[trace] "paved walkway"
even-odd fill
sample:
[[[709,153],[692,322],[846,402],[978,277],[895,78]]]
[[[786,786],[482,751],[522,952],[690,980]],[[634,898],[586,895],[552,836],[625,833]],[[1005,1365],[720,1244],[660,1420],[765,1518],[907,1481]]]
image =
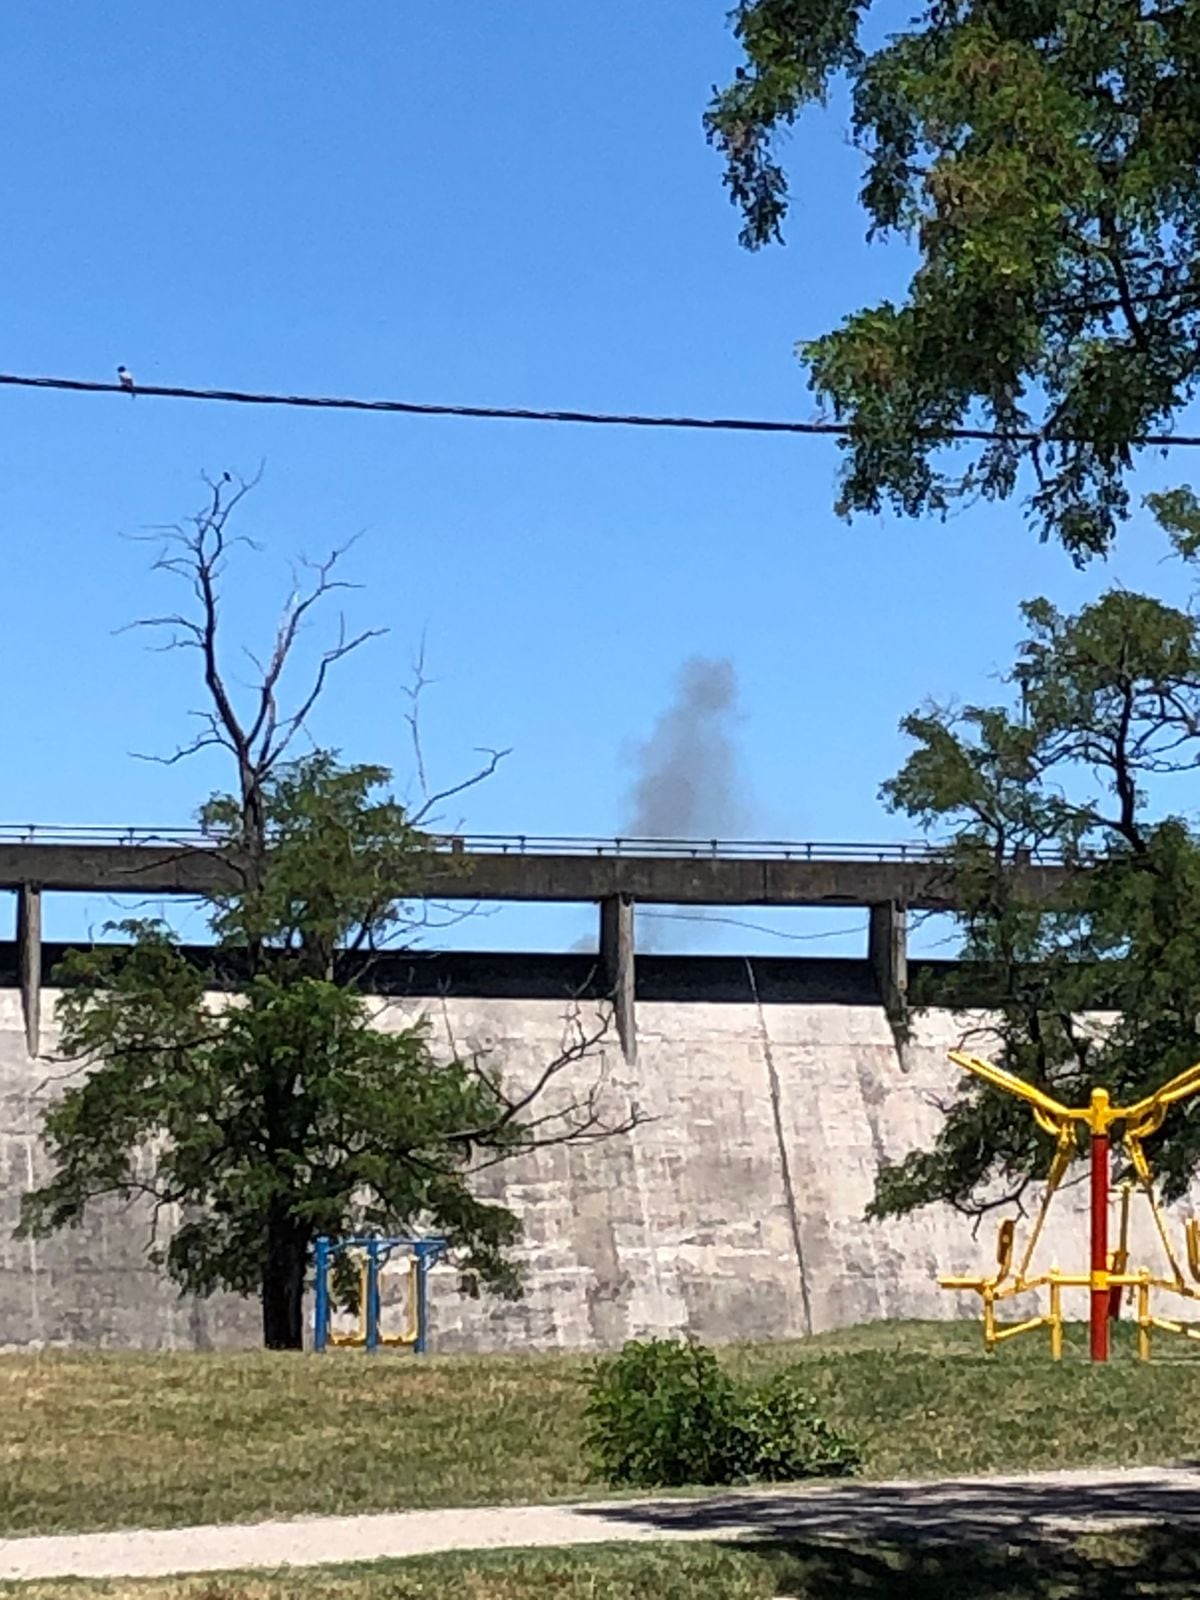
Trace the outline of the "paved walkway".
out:
[[[748,1491],[685,1499],[593,1502],[561,1506],[482,1507],[173,1529],[0,1539],[0,1579],[161,1576],[249,1568],[273,1570],[461,1550],[675,1539],[794,1539],[866,1537],[1041,1542],[1078,1531],[1162,1523],[1200,1525],[1200,1467],[1076,1472],[916,1483],[827,1483],[776,1491]]]

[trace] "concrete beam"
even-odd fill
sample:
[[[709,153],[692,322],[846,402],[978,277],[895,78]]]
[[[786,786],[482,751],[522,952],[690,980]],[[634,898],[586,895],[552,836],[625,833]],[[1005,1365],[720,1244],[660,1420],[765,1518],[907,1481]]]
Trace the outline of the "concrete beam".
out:
[[[237,885],[237,871],[215,851],[188,846],[0,844],[0,888],[17,889],[24,883],[37,883],[48,891],[199,895],[217,888]]]
[[[604,988],[612,999],[618,1036],[627,1062],[636,1061],[637,1047],[635,990],[635,929],[633,900],[625,895],[612,895],[600,902],[600,954]]]
[[[868,942],[870,962],[882,1003],[892,1021],[903,1021],[907,1013],[908,979],[907,940],[907,921],[905,908],[893,901],[871,905]]]
[[[856,859],[799,859],[464,852],[435,855],[424,880],[412,892],[435,899],[597,903],[617,894],[650,904],[693,905],[869,906],[892,902],[922,910],[953,910],[953,886],[945,868],[936,862]],[[213,849],[180,846],[13,844],[0,844],[0,888],[13,889],[32,881],[52,891],[196,895],[237,885],[237,867]],[[1035,897],[1058,891],[1067,878],[1063,868],[1028,866],[1018,873],[1024,888]]]
[[[41,890],[39,886],[27,883],[20,886],[17,899],[17,968],[28,1054],[36,1058],[40,1052],[40,1035],[42,968],[42,915]]]

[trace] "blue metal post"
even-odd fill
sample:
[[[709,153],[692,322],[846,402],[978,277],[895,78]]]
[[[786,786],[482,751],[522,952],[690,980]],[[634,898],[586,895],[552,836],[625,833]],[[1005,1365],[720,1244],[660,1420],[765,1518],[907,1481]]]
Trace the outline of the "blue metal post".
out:
[[[318,1354],[326,1350],[329,1318],[329,1286],[328,1281],[330,1240],[322,1235],[315,1241],[315,1293],[313,1339],[313,1348]]]
[[[367,1353],[374,1353],[378,1348],[380,1320],[379,1257],[379,1241],[373,1238],[367,1241],[368,1265],[365,1346]]]
[[[425,1354],[427,1346],[427,1317],[428,1311],[427,1288],[427,1255],[422,1242],[417,1242],[414,1246],[417,1269],[416,1279],[417,1303],[416,1337],[414,1347],[414,1354]]]
[[[412,1245],[417,1265],[417,1324],[414,1354],[423,1354],[427,1352],[428,1334],[428,1272],[445,1250],[447,1242],[443,1239],[438,1238],[413,1241]]]

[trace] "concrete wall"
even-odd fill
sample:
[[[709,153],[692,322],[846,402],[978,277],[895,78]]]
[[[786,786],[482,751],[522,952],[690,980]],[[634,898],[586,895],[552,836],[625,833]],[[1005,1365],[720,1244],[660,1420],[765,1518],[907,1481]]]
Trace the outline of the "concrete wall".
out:
[[[995,1220],[974,1240],[968,1222],[935,1208],[885,1227],[862,1219],[879,1163],[933,1137],[940,1120],[933,1100],[950,1092],[958,1074],[944,1059],[970,1020],[936,1012],[917,1020],[913,1040],[899,1052],[881,1006],[641,1001],[638,1008],[638,1060],[631,1067],[614,1044],[581,1069],[583,1078],[603,1070],[609,1106],[619,1114],[632,1104],[651,1120],[627,1138],[588,1147],[550,1149],[487,1176],[486,1191],[504,1197],[524,1219],[525,1298],[518,1303],[460,1298],[452,1271],[434,1274],[434,1348],[609,1348],[631,1335],[689,1330],[706,1339],[786,1338],[873,1318],[972,1315],[977,1302],[937,1290],[936,1271],[972,1271],[991,1261]],[[38,1244],[10,1238],[21,1194],[43,1171],[37,1136],[39,1110],[61,1068],[27,1056],[18,995],[0,989],[0,1347],[40,1341],[161,1348],[222,1348],[256,1341],[258,1307],[224,1296],[200,1304],[184,1301],[143,1262],[148,1220],[143,1208],[102,1208],[84,1229]],[[423,1007],[464,1046],[488,1049],[512,1080],[526,1079],[560,1048],[565,1006],[554,1000],[453,998],[444,1003],[381,1001],[381,1026],[400,1026]],[[1085,1192],[1077,1185],[1049,1231],[1044,1260],[1083,1266]],[[1149,1249],[1152,1237],[1144,1224],[1134,1236]],[[55,994],[46,992],[45,1015],[52,1018]]]

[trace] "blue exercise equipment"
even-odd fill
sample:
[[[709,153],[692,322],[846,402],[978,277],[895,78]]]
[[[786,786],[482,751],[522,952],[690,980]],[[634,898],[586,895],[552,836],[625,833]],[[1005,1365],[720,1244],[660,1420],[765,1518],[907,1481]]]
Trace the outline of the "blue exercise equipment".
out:
[[[358,1347],[372,1354],[383,1346],[409,1347],[417,1354],[426,1353],[428,1328],[428,1271],[448,1251],[448,1241],[441,1237],[383,1237],[372,1235],[335,1240],[322,1235],[315,1241],[315,1290],[313,1350],[320,1354],[330,1346]],[[331,1330],[330,1276],[335,1260],[343,1254],[357,1254],[360,1259],[359,1324],[353,1333],[338,1333]],[[409,1251],[408,1292],[406,1326],[399,1334],[384,1334],[381,1329],[380,1277],[383,1269],[400,1248]]]

